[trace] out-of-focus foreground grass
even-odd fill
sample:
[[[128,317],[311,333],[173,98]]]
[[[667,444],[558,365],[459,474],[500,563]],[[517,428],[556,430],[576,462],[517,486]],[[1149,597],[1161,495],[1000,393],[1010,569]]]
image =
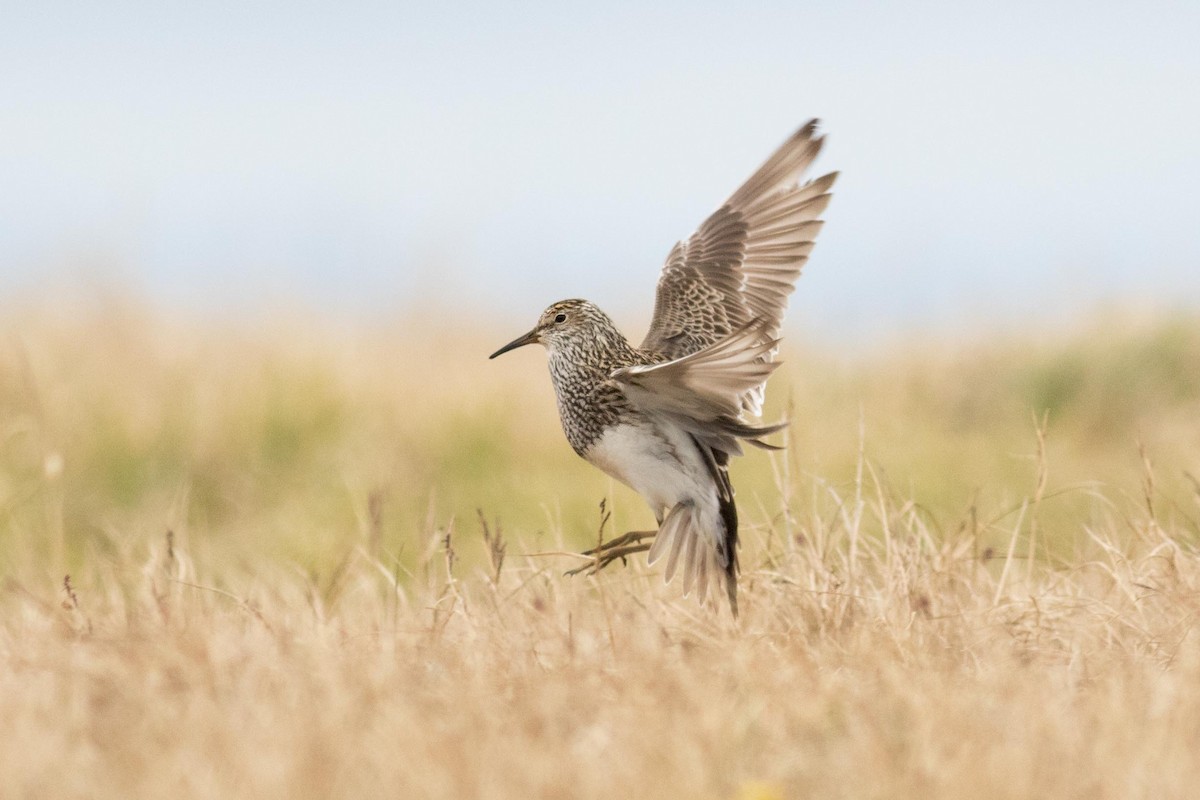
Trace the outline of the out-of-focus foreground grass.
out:
[[[604,499],[610,536],[653,521],[639,499],[576,458],[561,436],[542,354],[532,347],[489,363],[485,355],[520,331],[476,329],[454,314],[388,329],[291,318],[258,325],[183,322],[123,306],[12,310],[0,346],[0,710],[8,731],[0,767],[12,796],[110,796],[865,797],[1186,797],[1200,776],[1200,652],[1196,616],[1200,609],[1200,320],[1185,318],[970,343],[914,341],[853,358],[811,351],[793,342],[771,387],[767,419],[790,418],[783,454],[752,453],[735,468],[744,528],[744,617],[738,625],[677,595],[639,562],[590,578],[562,579],[570,557],[531,554],[577,549],[596,539]]]

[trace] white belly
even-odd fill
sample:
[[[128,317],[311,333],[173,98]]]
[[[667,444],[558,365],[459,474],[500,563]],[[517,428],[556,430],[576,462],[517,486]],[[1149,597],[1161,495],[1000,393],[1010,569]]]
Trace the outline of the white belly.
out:
[[[584,455],[588,461],[636,491],[644,498],[658,516],[678,503],[689,501],[699,506],[716,509],[716,487],[695,444],[685,432],[669,425],[656,426],[653,433],[642,427],[624,424],[607,430]]]

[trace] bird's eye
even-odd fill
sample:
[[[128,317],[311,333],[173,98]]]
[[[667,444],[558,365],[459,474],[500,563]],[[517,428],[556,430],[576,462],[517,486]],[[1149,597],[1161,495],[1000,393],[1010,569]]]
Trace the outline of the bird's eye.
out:
[[[566,313],[558,313],[554,318],[554,323],[561,323],[565,322],[566,318]]]

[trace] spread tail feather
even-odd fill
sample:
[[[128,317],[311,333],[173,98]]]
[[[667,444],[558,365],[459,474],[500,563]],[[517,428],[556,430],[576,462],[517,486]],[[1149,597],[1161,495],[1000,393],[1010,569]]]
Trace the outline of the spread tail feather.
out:
[[[715,581],[715,576],[723,573],[726,581],[726,592],[733,614],[737,617],[737,556],[733,550],[736,540],[736,528],[731,536],[728,531],[722,531],[722,546],[714,546],[710,536],[700,529],[694,505],[687,501],[674,506],[666,516],[648,552],[648,562],[651,566],[666,554],[667,560],[663,578],[670,584],[682,565],[684,596],[688,595],[695,589],[698,601],[707,602],[709,583]],[[730,514],[722,502],[722,527],[729,526]],[[732,519],[736,526],[736,510]],[[732,500],[727,504],[732,508]]]

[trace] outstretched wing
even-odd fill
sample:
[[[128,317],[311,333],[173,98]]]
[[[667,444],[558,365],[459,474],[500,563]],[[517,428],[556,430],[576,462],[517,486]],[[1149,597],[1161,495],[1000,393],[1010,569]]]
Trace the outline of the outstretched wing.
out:
[[[677,243],[668,256],[658,283],[654,314],[649,331],[641,347],[672,360],[697,352],[752,324],[763,342],[777,340],[788,298],[823,224],[819,217],[828,204],[836,172],[802,184],[797,183],[822,148],[823,136],[816,135],[818,120],[811,121],[793,135],[687,240]],[[742,409],[761,414],[762,383],[747,390],[741,399]],[[773,344],[758,355],[764,363],[770,363],[776,350]]]
[[[741,455],[740,440],[769,449],[774,448],[758,439],[783,428],[783,424],[760,427],[749,426],[739,420],[743,397],[756,386],[761,386],[778,365],[765,359],[766,354],[777,345],[777,341],[764,335],[764,323],[753,323],[743,327],[716,343],[668,362],[619,368],[612,373],[611,379],[634,406],[643,412],[668,417],[708,448],[731,455]]]

